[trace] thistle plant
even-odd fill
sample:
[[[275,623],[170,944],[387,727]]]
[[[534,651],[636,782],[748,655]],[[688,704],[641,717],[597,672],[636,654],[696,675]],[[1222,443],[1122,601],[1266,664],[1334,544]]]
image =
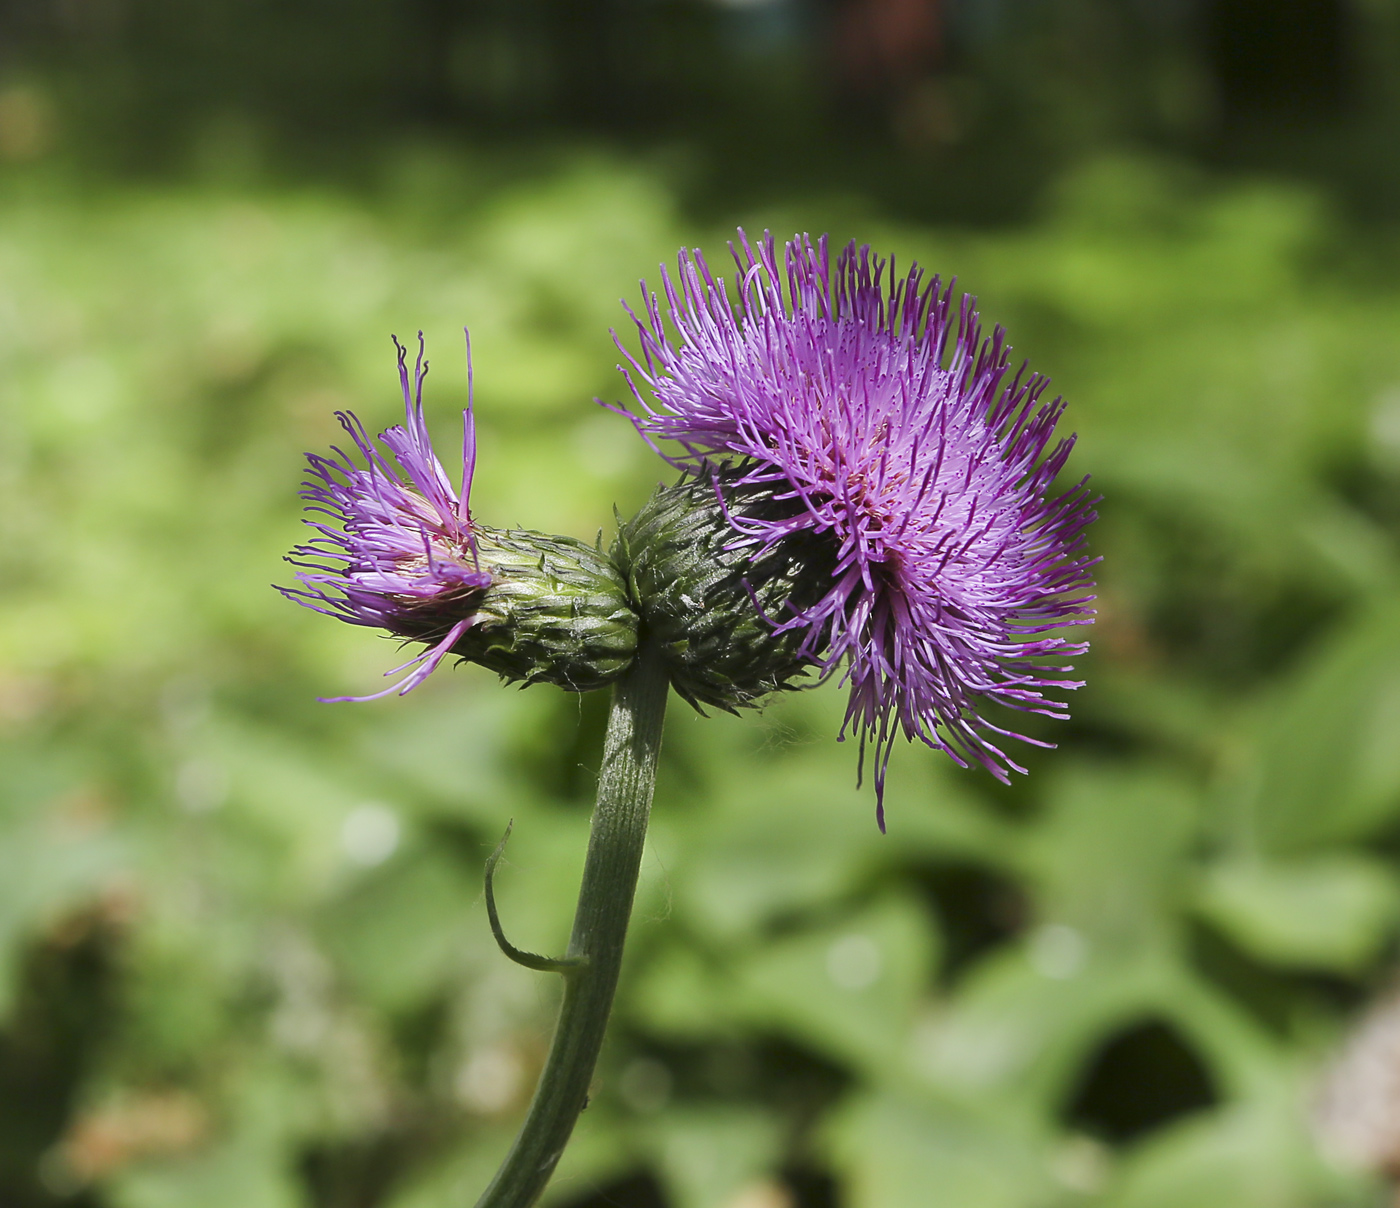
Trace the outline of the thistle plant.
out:
[[[835,676],[850,689],[844,725],[872,755],[877,824],[884,830],[886,769],[899,732],[1003,780],[1022,768],[1003,748],[1006,737],[1045,746],[994,721],[994,708],[1066,717],[1053,694],[1079,687],[1066,660],[1087,648],[1059,631],[1092,621],[1092,562],[1083,543],[1094,505],[1085,480],[1054,494],[1075,438],[1052,443],[1064,403],[1044,400],[1046,379],[1011,369],[1003,330],[982,337],[974,299],[963,295],[954,317],[953,287],[850,245],[832,263],[826,239],[750,243],[740,230],[732,282],[715,275],[699,252],[685,252],[631,315],[639,347],[618,341],[634,409],[615,407],[680,475],[620,526],[610,549],[528,530],[495,530],[478,522],[468,502],[476,455],[470,361],[459,489],[433,452],[424,418],[422,340],[411,376],[404,347],[397,347],[406,421],[372,440],[352,414],[338,417],[361,457],[308,455],[311,539],[292,553],[300,586],[281,590],[302,605],[423,647],[393,686],[353,701],[409,692],[450,656],[484,665],[510,681],[551,683],[576,693],[611,686],[612,700],[579,903],[567,951],[555,958],[522,952],[504,937],[491,882],[505,839],[486,863],[486,903],[492,932],[505,955],[533,969],[561,973],[566,986],[553,1044],[521,1132],[477,1208],[527,1208],[543,1190],[583,1108],[614,994],[646,831],[667,697],[672,686],[690,704],[734,711]]]

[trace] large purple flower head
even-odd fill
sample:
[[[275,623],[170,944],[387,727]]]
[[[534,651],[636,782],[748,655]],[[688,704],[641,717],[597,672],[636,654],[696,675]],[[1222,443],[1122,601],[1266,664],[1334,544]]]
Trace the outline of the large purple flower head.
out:
[[[833,569],[818,602],[769,618],[776,631],[802,633],[802,651],[828,675],[843,663],[850,694],[845,725],[874,743],[874,774],[883,828],[883,788],[892,740],[899,731],[945,752],[963,767],[974,760],[1005,782],[1008,768],[1023,771],[997,744],[1006,736],[1022,738],[978,712],[984,701],[1059,718],[1068,715],[1046,692],[1078,687],[1063,660],[1087,648],[1051,631],[1092,620],[1092,560],[1084,551],[1084,528],[1095,516],[1085,482],[1053,497],[1049,493],[1075,438],[1050,445],[1064,403],[1040,401],[1047,382],[1039,376],[1008,372],[1009,352],[1001,327],[983,340],[973,299],[964,294],[954,324],[951,287],[913,267],[901,278],[888,262],[851,243],[831,264],[826,239],[790,241],[780,264],[771,235],[754,248],[740,230],[733,287],[713,274],[700,253],[681,252],[676,276],[661,270],[663,302],[643,285],[644,315],[630,312],[640,334],[641,356],[622,369],[642,411],[632,417],[644,436],[678,442],[677,464],[704,472],[720,460],[731,462],[727,481],[788,504],[777,517],[731,511],[732,543],[762,555],[801,533],[823,535],[834,547]]]
[[[411,381],[405,349],[395,341],[406,420],[379,435],[390,456],[379,449],[353,413],[337,413],[365,465],[338,448],[332,458],[308,453],[310,475],[302,491],[316,536],[294,550],[288,560],[299,567],[300,588],[280,588],[288,598],[333,617],[427,645],[421,654],[388,674],[409,670],[403,680],[376,694],[332,699],[363,701],[409,691],[424,681],[450,653],[479,663],[514,681],[554,683],[577,692],[609,684],[629,666],[635,653],[637,620],[616,571],[602,551],[570,539],[521,530],[503,531],[482,525],[473,518],[468,501],[477,458],[468,345],[468,406],[465,411],[460,492],[455,488],[432,448],[423,410],[423,384],[428,370],[421,334]]]

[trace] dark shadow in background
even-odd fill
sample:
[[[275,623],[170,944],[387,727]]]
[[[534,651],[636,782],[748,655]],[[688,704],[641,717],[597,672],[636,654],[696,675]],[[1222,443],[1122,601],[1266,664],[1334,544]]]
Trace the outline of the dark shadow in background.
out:
[[[11,128],[32,122],[16,89],[37,89],[52,112],[53,142],[72,163],[99,174],[181,175],[195,163],[236,168],[241,156],[266,173],[372,187],[385,155],[416,141],[531,158],[585,142],[659,157],[672,168],[685,204],[698,214],[722,213],[804,193],[861,196],[911,220],[987,223],[1020,218],[1064,165],[1104,149],[1140,148],[1323,181],[1359,211],[1380,216],[1399,213],[1400,15],[1337,0],[718,0],[408,0],[200,0],[0,0],[0,95],[0,158],[35,158],[34,139]]]
[[[99,1201],[68,1171],[56,1147],[68,1129],[78,1091],[99,1058],[111,1013],[116,933],[98,911],[69,918],[25,956],[21,993],[0,1036],[0,1203],[7,1208],[47,1208],[60,1203],[70,1208],[98,1208]]]
[[[1162,1020],[1148,1020],[1120,1031],[1101,1045],[1086,1064],[1062,1114],[1065,1124],[1114,1144],[1123,1144],[1192,1112],[1212,1107],[1219,1099],[1204,1062],[1176,1028]]]

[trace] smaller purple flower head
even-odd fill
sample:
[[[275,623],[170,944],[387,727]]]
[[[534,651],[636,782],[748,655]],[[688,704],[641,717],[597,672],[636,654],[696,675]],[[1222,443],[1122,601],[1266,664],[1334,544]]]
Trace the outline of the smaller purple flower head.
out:
[[[1083,532],[1095,515],[1085,482],[1051,495],[1075,438],[1050,443],[1064,403],[1041,401],[1046,379],[1009,370],[1009,350],[1001,327],[983,340],[973,298],[963,295],[954,322],[952,290],[913,266],[905,275],[853,242],[831,263],[826,238],[789,242],[780,261],[770,234],[754,248],[740,230],[732,285],[712,273],[700,252],[681,252],[675,276],[661,269],[662,301],[643,284],[644,315],[630,311],[642,349],[621,368],[641,409],[631,418],[645,438],[677,442],[673,464],[712,478],[731,531],[728,546],[760,559],[797,538],[821,537],[831,554],[818,599],[793,602],[767,619],[774,634],[802,636],[800,652],[826,676],[842,665],[850,692],[845,724],[873,743],[878,816],[883,830],[883,790],[892,741],[899,731],[947,754],[959,764],[979,763],[1004,783],[1019,766],[998,745],[1005,736],[1049,747],[997,724],[985,713],[987,703],[1064,719],[1064,707],[1046,693],[1078,687],[1063,660],[1088,648],[1052,631],[1092,621],[1093,585]],[[756,489],[766,495],[766,509],[741,505]]]
[[[310,475],[301,492],[311,514],[330,518],[305,521],[318,534],[286,559],[299,567],[300,589],[280,589],[288,598],[349,623],[381,629],[401,637],[432,640],[429,649],[395,671],[413,668],[401,682],[371,696],[331,698],[337,700],[369,700],[410,691],[428,677],[476,619],[471,606],[492,583],[491,575],[482,569],[469,504],[476,454],[470,359],[468,344],[469,405],[463,414],[464,432],[460,494],[454,487],[432,447],[424,416],[422,392],[428,369],[421,333],[411,382],[405,348],[394,338],[406,423],[389,428],[379,438],[396,463],[391,465],[352,412],[335,413],[366,464],[362,467],[338,447],[333,458],[307,453]]]
[[[423,411],[423,384],[428,370],[421,333],[411,380],[406,349],[395,340],[406,421],[380,434],[387,457],[352,413],[336,413],[365,465],[337,447],[332,458],[308,453],[310,475],[302,490],[314,536],[286,559],[298,567],[299,588],[278,588],[290,599],[332,617],[428,646],[420,655],[386,674],[408,671],[400,682],[370,696],[328,698],[359,701],[408,692],[423,682],[449,654],[475,661],[514,681],[554,683],[578,692],[609,683],[629,666],[635,652],[636,621],[617,573],[603,552],[566,537],[489,528],[474,520],[468,503],[476,460],[470,345],[468,340],[468,407],[463,413],[462,463],[459,492],[432,449]]]

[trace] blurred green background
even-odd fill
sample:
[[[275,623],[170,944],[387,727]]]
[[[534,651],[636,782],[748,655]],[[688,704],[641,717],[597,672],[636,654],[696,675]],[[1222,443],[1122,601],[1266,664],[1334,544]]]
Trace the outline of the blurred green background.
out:
[[[489,939],[479,885],[484,856],[514,817],[501,906],[515,942],[544,952],[563,947],[582,858],[605,700],[505,689],[476,667],[441,672],[407,699],[331,707],[313,698],[375,687],[394,645],[290,606],[269,588],[298,534],[301,455],[337,440],[337,406],[381,429],[400,415],[389,334],[427,333],[430,421],[447,449],[466,393],[460,327],[473,330],[481,456],[474,503],[483,520],[591,537],[665,474],[624,422],[592,403],[622,397],[609,333],[638,280],[689,243],[720,259],[733,226],[851,236],[960,280],[1070,403],[1076,470],[1101,488],[1102,610],[1071,723],[1036,731],[1061,742],[1008,790],[919,748],[895,752],[883,838],[837,731],[843,696],[834,686],[789,696],[742,720],[673,709],[627,969],[594,1094],[549,1195],[557,1208],[1337,1208],[1384,1203],[1382,1183],[1312,1139],[1318,1081],[1351,1021],[1395,976],[1400,899],[1400,14],[1396,0],[498,0],[2,0],[0,26],[0,1206],[15,1208],[438,1208],[472,1204],[512,1135],[546,1047],[558,988],[502,959]]]

